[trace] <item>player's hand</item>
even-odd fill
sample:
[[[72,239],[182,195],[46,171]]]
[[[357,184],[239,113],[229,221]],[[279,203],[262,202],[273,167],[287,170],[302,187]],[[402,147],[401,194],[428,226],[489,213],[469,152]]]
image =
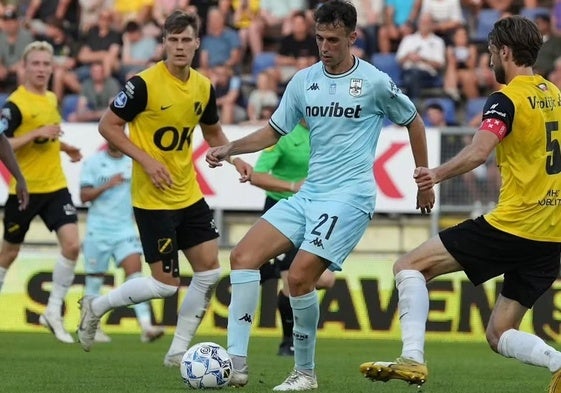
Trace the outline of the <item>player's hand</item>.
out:
[[[422,191],[428,190],[433,188],[436,183],[436,179],[435,176],[434,171],[424,167],[417,167],[414,171],[413,176],[417,185],[419,190],[424,190]]]
[[[161,190],[163,190],[171,188],[173,184],[171,176],[166,166],[150,156],[149,159],[142,163],[143,168],[144,170],[150,178],[155,187]]]
[[[434,206],[435,202],[435,194],[432,188],[428,190],[418,190],[417,195],[417,204],[416,209],[420,209],[422,214],[427,214],[431,212]]]
[[[71,162],[79,162],[83,157],[79,148],[76,147],[71,145],[67,145],[65,149],[65,153],[70,157]]]
[[[111,177],[107,183],[107,187],[110,188],[112,188],[119,185],[123,183],[124,181],[125,180],[123,175],[119,173]]]
[[[26,209],[28,205],[29,201],[29,195],[25,179],[21,179],[16,182],[16,193],[18,200],[19,205],[18,207],[20,211],[22,211]]]
[[[232,164],[233,164],[240,175],[240,180],[239,178],[240,183],[244,183],[250,180],[251,176],[253,172],[253,167],[249,164],[240,158],[238,157],[237,157],[233,159]]]
[[[62,136],[63,132],[60,126],[61,125],[49,125],[38,128],[35,131],[34,139],[44,139],[55,140]]]
[[[228,145],[224,145],[210,148],[206,155],[206,160],[210,168],[218,167],[223,165],[221,162],[231,155],[230,153],[231,145],[227,144]]]

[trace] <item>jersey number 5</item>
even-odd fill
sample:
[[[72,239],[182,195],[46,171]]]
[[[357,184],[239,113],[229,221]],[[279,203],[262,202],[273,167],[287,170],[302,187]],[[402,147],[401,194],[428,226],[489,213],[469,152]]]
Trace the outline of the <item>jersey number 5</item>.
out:
[[[549,175],[555,175],[561,173],[561,148],[560,144],[559,139],[554,139],[552,133],[559,130],[559,124],[557,121],[545,122],[546,130],[546,151],[549,153],[546,162],[546,173]]]

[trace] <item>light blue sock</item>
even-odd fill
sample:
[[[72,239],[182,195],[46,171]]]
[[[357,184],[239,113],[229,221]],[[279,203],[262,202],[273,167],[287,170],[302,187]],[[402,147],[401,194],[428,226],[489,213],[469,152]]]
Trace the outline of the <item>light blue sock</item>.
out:
[[[85,280],[85,295],[89,296],[91,295],[96,296],[100,295],[104,280],[104,277],[100,276],[86,275]]]
[[[227,350],[230,355],[246,357],[248,348],[250,333],[259,297],[260,277],[260,270],[238,269],[240,270],[234,270],[230,273],[231,289],[231,300],[229,308],[227,340]]]
[[[295,368],[300,371],[307,371],[314,370],[315,366],[314,357],[315,359],[315,349],[317,332],[317,328],[319,320],[319,305],[317,292],[315,290],[307,294],[295,297],[290,296],[290,303],[293,310],[294,322],[293,332]]]

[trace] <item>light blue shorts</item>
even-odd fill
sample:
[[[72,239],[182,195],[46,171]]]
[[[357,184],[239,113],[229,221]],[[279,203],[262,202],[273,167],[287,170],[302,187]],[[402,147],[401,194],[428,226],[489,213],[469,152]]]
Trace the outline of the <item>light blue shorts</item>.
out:
[[[103,273],[108,272],[110,260],[114,260],[115,266],[119,267],[122,261],[131,254],[142,254],[142,247],[139,239],[137,235],[132,235],[127,237],[111,239],[106,237],[102,238],[97,238],[94,236],[86,236],[82,245],[82,251],[84,256],[85,274],[92,274]]]
[[[345,203],[336,201],[313,201],[296,194],[290,198],[280,201],[267,211],[262,217],[290,239],[296,247],[316,255],[330,262],[329,269],[333,271],[339,271],[344,261],[360,240],[371,220],[371,215],[355,207]]]

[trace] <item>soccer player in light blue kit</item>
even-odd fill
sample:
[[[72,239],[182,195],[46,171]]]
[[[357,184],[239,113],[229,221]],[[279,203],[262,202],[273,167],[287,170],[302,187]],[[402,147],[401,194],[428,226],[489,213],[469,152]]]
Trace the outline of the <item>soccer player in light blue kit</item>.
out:
[[[90,202],[86,224],[87,233],[82,244],[86,276],[85,281],[85,295],[99,295],[104,281],[104,273],[108,271],[110,259],[114,260],[115,264],[123,269],[127,280],[141,276],[141,259],[142,249],[134,221],[130,190],[132,160],[109,143],[107,150],[96,153],[84,162],[80,177],[80,195],[83,202]],[[144,302],[133,305],[141,330],[141,342],[152,342],[164,334],[163,328],[152,325],[150,303]],[[98,342],[109,342],[110,338],[98,327],[94,340]]]
[[[276,391],[300,391],[318,388],[314,361],[319,308],[315,285],[324,269],[341,270],[343,262],[361,238],[374,213],[376,188],[373,172],[375,151],[385,115],[396,123],[407,127],[416,167],[428,162],[424,125],[413,104],[395,85],[389,77],[370,64],[353,56],[349,51],[356,39],[356,11],[350,2],[335,0],[324,3],[315,13],[316,39],[322,61],[297,73],[289,83],[279,106],[266,126],[245,137],[226,145],[210,149],[205,160],[213,168],[232,155],[257,151],[275,144],[280,137],[290,132],[303,117],[310,128],[311,153],[308,176],[300,191],[290,198],[279,202],[261,217],[232,251],[230,258],[232,292],[228,321],[228,351],[234,363],[231,385],[242,386],[248,383],[247,353],[251,326],[257,306],[261,265],[270,259],[289,250],[293,245],[299,249],[288,273],[290,300],[294,316],[295,368],[284,382],[272,389]],[[424,213],[430,211],[435,201],[432,188],[417,194],[417,207]]]

